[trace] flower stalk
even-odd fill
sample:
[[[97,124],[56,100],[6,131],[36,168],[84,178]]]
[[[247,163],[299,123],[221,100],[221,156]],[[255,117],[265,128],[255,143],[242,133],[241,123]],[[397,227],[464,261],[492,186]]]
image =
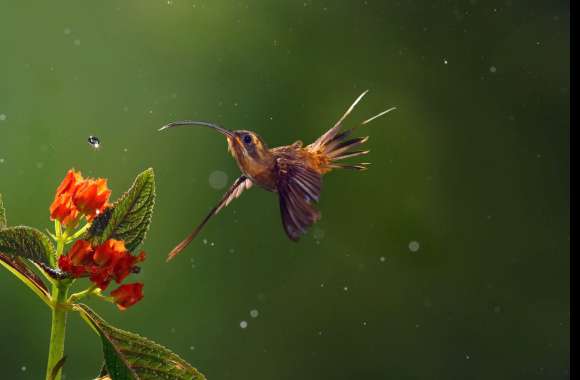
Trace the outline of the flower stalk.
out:
[[[60,370],[53,378],[53,370],[56,365],[62,358],[64,354],[64,348],[68,307],[67,298],[69,289],[71,285],[71,281],[66,279],[64,280],[57,280],[52,283],[51,308],[51,333],[47,366],[46,373],[46,380],[61,380]],[[57,244],[56,257],[52,259],[56,262],[63,252],[66,237],[62,232],[60,223],[57,219],[55,222],[55,229],[57,240]]]
[[[46,380],[61,380],[60,370],[53,379],[53,369],[57,363],[61,360],[64,354],[65,334],[66,330],[67,314],[69,310],[67,302],[66,302],[68,290],[70,286],[70,281],[66,280],[58,280],[52,287],[52,310],[51,333],[47,366],[46,373]]]

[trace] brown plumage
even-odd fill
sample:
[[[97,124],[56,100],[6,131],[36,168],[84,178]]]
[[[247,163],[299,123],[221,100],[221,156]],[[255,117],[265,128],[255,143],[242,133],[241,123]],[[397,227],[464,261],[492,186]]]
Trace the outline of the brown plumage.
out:
[[[295,242],[306,232],[307,228],[320,219],[320,213],[314,206],[319,200],[323,175],[334,169],[342,169],[365,170],[369,164],[365,162],[353,164],[344,163],[342,160],[368,154],[369,150],[359,150],[359,146],[367,141],[369,136],[349,138],[357,127],[343,130],[341,124],[368,91],[364,91],[355,101],[333,127],[311,144],[304,147],[301,141],[297,141],[291,145],[269,148],[257,134],[251,131],[241,130],[231,131],[211,123],[190,120],[174,122],[164,126],[160,130],[181,126],[205,126],[218,131],[226,137],[229,151],[236,161],[242,174],[227,191],[219,202],[190,234],[169,253],[168,261],[181,252],[192,241],[211,218],[254,184],[266,190],[278,193],[283,226],[287,236]],[[360,125],[364,125],[396,108],[392,107],[365,121]]]

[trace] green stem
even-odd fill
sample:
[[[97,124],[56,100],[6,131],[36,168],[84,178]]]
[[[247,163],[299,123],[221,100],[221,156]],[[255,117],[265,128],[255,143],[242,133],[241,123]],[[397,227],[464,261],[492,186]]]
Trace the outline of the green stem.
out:
[[[51,333],[46,374],[46,380],[61,380],[61,369],[56,375],[52,373],[56,365],[62,358],[64,354],[64,347],[66,327],[67,314],[69,310],[67,302],[68,291],[72,283],[70,280],[58,280],[52,283],[51,303],[52,308]],[[57,219],[55,222],[55,232],[57,240],[57,249],[54,257],[51,257],[51,264],[54,266],[63,252],[66,239],[66,233],[63,233],[60,223]]]
[[[52,285],[52,298],[53,304],[52,315],[51,334],[47,367],[46,374],[46,380],[61,380],[61,370],[54,378],[52,373],[55,366],[63,356],[64,352],[64,348],[66,324],[68,309],[66,306],[67,295],[70,285],[68,282],[60,281]]]

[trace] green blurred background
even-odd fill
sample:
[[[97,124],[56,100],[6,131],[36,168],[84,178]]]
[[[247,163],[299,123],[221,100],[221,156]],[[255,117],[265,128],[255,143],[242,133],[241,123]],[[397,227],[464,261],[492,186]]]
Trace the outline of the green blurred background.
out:
[[[500,379],[569,378],[570,357],[570,49],[570,10],[568,1],[224,1],[192,0],[60,2],[1,0],[0,9],[0,183],[10,223],[49,228],[48,210],[54,191],[68,168],[79,168],[85,175],[107,177],[115,198],[128,188],[136,174],[148,167],[155,168],[158,196],[152,226],[144,247],[149,256],[138,279],[145,283],[145,300],[122,314],[109,304],[90,303],[110,322],[154,339],[176,351],[212,379]],[[204,128],[157,132],[158,127],[172,120],[192,118],[217,122],[229,128],[255,130],[273,147],[301,139],[310,143],[332,124],[365,88],[371,91],[346,123],[351,126],[393,105],[399,109],[368,126],[371,170],[363,173],[335,171],[326,177],[321,202],[322,220],[296,245],[282,231],[276,196],[254,188],[217,216],[181,257],[167,265],[164,256],[205,214],[223,194],[224,172],[229,185],[239,173],[221,136]],[[1,273],[0,356],[4,379],[43,379],[49,334],[49,310],[8,272]],[[71,316],[67,339],[66,379],[94,378],[101,363],[100,342],[76,315]],[[99,136],[103,146],[96,152],[86,143],[89,135]]]

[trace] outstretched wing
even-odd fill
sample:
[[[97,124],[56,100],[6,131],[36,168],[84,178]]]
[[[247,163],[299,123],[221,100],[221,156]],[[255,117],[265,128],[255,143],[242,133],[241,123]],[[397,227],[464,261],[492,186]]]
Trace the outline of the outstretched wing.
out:
[[[321,190],[322,182],[320,174],[302,164],[301,162],[285,158],[278,158],[276,167],[278,176],[278,181],[277,186],[279,194],[279,201],[282,220],[285,232],[290,239],[294,241],[298,240],[300,236],[306,232],[307,228],[320,219],[320,212],[315,208],[314,203],[318,202]]]
[[[208,221],[222,209],[231,203],[232,201],[240,196],[244,190],[251,188],[253,183],[250,179],[243,175],[237,179],[223,196],[219,203],[213,208],[196,228],[181,242],[168,254],[166,261],[173,259],[177,255],[186,248],[202,229]]]

